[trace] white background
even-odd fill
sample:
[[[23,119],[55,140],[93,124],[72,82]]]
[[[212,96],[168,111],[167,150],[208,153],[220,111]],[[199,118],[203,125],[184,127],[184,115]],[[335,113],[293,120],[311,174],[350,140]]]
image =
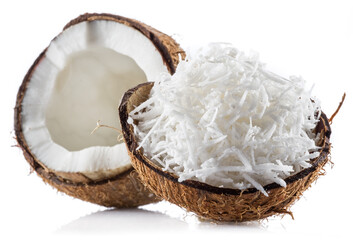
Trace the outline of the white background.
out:
[[[8,1],[0,0],[0,71],[1,75],[0,98],[1,113],[0,136],[1,157],[0,178],[0,239],[43,238],[49,239],[62,238],[68,239],[81,236],[98,238],[109,237],[164,237],[176,239],[190,235],[195,238],[228,238],[295,239],[299,238],[326,239],[352,238],[352,184],[353,158],[349,155],[352,131],[349,123],[352,117],[353,46],[353,5],[348,1],[191,1],[106,1],[102,0],[98,1]],[[214,41],[231,42],[238,48],[245,51],[254,50],[260,52],[260,59],[268,64],[269,68],[282,75],[300,75],[310,83],[315,83],[314,93],[322,102],[322,107],[329,117],[333,113],[341,99],[342,93],[347,92],[347,100],[332,124],[332,159],[335,167],[326,166],[327,174],[319,179],[292,208],[295,220],[288,216],[272,218],[264,221],[241,224],[218,224],[200,221],[197,217],[165,202],[140,208],[116,211],[74,199],[58,192],[42,182],[35,174],[30,174],[30,168],[19,149],[11,146],[17,144],[13,138],[13,109],[18,88],[25,74],[37,56],[61,30],[68,21],[86,12],[104,12],[116,14],[140,20],[176,38],[185,49]]]

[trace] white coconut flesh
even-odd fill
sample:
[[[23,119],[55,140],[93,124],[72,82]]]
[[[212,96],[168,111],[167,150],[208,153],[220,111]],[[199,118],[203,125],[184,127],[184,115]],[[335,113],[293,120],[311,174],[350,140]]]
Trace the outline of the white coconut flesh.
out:
[[[124,143],[117,140],[118,132],[102,128],[90,135],[98,120],[107,125],[120,128],[117,108],[124,92],[142,82],[151,81],[162,72],[168,71],[159,52],[150,40],[137,30],[122,24],[112,21],[99,20],[91,22],[83,22],[70,27],[64,31],[51,42],[43,58],[34,71],[28,84],[22,104],[22,130],[27,143],[32,153],[37,159],[48,168],[56,171],[69,172],[96,172],[115,169],[115,174],[130,167],[130,161]]]
[[[174,75],[161,75],[152,88],[148,100],[142,103],[131,112],[128,121],[133,127],[139,143],[138,149],[142,147],[145,155],[164,170],[176,174],[180,182],[191,179],[222,188],[246,189],[253,187],[268,195],[263,186],[274,182],[284,187],[286,186],[285,178],[311,166],[310,160],[318,156],[319,152],[315,142],[315,136],[312,132],[318,122],[321,110],[319,100],[311,96],[311,89],[306,89],[305,82],[302,78],[293,76],[287,79],[268,71],[264,63],[260,62],[257,56],[249,56],[228,44],[215,43],[202,48],[186,60],[179,63]],[[138,125],[135,125],[133,119],[138,120]]]

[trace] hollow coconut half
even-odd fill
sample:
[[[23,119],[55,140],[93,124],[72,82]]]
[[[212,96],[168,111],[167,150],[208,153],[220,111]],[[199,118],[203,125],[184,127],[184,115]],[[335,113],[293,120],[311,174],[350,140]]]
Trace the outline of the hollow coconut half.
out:
[[[250,188],[243,190],[216,187],[196,181],[190,180],[179,182],[178,178],[175,174],[164,171],[150,160],[143,153],[143,148],[136,150],[139,145],[135,136],[133,128],[127,121],[130,112],[141,103],[147,100],[153,83],[146,83],[133,88],[126,92],[121,102],[119,109],[120,118],[123,134],[133,166],[139,174],[142,180],[154,194],[204,218],[220,221],[230,221],[239,222],[263,219],[273,215],[288,213],[291,214],[289,209],[292,204],[301,197],[302,193],[322,174],[324,165],[328,162],[330,151],[330,140],[331,129],[326,115],[322,113],[315,130],[320,136],[318,143],[321,148],[319,157],[311,160],[312,166],[301,171],[294,175],[290,176],[285,179],[287,186],[282,187],[276,183],[267,184],[264,188],[268,194],[268,198],[255,188]]]
[[[15,133],[18,144],[31,167],[46,183],[71,196],[87,201],[109,207],[132,207],[157,201],[157,198],[140,183],[137,173],[133,170],[128,154],[122,140],[117,140],[118,133],[109,129],[101,129],[90,135],[98,120],[109,126],[119,126],[117,108],[120,100],[125,91],[142,82],[151,81],[162,72],[174,73],[179,57],[183,52],[172,38],[141,22],[123,17],[109,14],[84,14],[69,22],[64,29],[37,58],[26,75],[18,92],[14,117]]]

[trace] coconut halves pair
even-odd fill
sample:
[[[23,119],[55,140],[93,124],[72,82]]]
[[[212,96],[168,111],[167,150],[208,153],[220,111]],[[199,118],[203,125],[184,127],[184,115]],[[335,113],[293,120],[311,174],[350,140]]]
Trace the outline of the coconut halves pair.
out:
[[[275,183],[264,186],[269,196],[267,197],[254,188],[243,190],[220,188],[192,180],[180,182],[175,174],[164,171],[145,156],[142,148],[137,151],[138,143],[132,127],[127,121],[130,112],[137,106],[148,98],[153,82],[161,72],[174,73],[180,58],[184,58],[184,52],[172,38],[138,21],[110,14],[85,14],[71,21],[39,56],[27,73],[18,92],[15,110],[15,132],[18,143],[31,167],[43,180],[64,193],[83,200],[109,207],[134,207],[164,199],[180,206],[202,217],[219,221],[245,221],[262,219],[277,214],[290,213],[289,208],[318,177],[323,171],[323,167],[328,161],[330,150],[330,140],[331,129],[326,115],[322,113],[315,131],[319,136],[320,156],[312,160],[312,166],[285,179],[288,187],[284,188]],[[102,128],[91,134],[97,119],[109,126],[122,126],[117,128],[118,134],[110,129]],[[116,110],[120,101],[119,115]]]

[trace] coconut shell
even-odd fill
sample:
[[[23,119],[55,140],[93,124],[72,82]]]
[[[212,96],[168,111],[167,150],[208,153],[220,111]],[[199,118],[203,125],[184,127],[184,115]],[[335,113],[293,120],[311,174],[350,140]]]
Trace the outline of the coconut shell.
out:
[[[326,115],[322,113],[318,124],[315,131],[320,134],[320,139],[319,143],[321,148],[319,157],[311,160],[312,166],[301,171],[285,179],[288,187],[282,187],[275,183],[269,184],[264,187],[269,196],[267,197],[255,188],[251,188],[243,190],[216,187],[196,181],[190,180],[179,182],[178,177],[174,174],[163,170],[143,155],[143,148],[137,150],[138,144],[133,131],[133,127],[127,123],[128,114],[137,106],[148,98],[149,93],[154,83],[146,83],[138,86],[126,92],[119,107],[119,111],[123,134],[133,166],[139,174],[142,180],[154,194],[189,211],[193,212],[204,218],[220,221],[231,221],[238,222],[256,220],[262,219],[274,215],[288,213],[292,215],[289,209],[292,204],[301,197],[302,193],[322,174],[324,165],[328,162],[330,153],[330,140],[331,129]]]
[[[33,73],[36,68],[44,57],[47,49],[45,49],[37,58],[25,76],[23,81],[18,91],[16,105],[14,111],[14,124],[15,134],[18,144],[31,167],[44,181],[60,191],[77,198],[90,202],[109,207],[133,207],[158,201],[158,200],[140,181],[137,174],[132,166],[126,169],[111,172],[102,179],[97,179],[98,173],[84,173],[76,172],[72,173],[58,172],[48,168],[43,164],[32,154],[24,136],[22,132],[22,102]],[[171,74],[174,73],[179,60],[179,55],[185,56],[184,52],[172,38],[145,24],[135,20],[115,15],[107,14],[84,14],[69,22],[64,28],[64,30],[80,22],[101,20],[114,21],[136,29],[149,39],[160,53],[164,63]]]

